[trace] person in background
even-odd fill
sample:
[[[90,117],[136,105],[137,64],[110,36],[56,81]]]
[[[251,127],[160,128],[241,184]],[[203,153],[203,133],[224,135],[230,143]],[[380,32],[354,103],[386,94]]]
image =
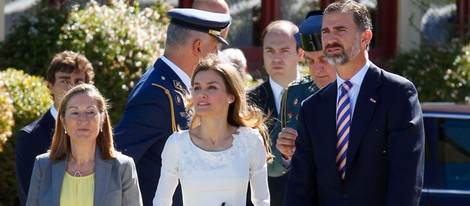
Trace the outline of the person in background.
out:
[[[187,206],[212,205],[244,205],[246,201],[246,194],[248,182],[250,182],[252,194],[251,199],[255,206],[269,205],[269,193],[267,181],[267,163],[271,158],[269,135],[263,122],[264,116],[260,110],[247,104],[244,83],[236,69],[231,64],[221,63],[217,55],[210,55],[202,60],[195,70],[191,80],[192,90],[192,95],[188,102],[188,109],[195,110],[189,129],[174,133],[167,141],[162,154],[162,168],[158,187],[153,202],[153,206],[170,206],[172,194],[180,181],[183,192],[183,205]]]
[[[167,12],[172,18],[167,30],[167,36],[164,54],[155,63],[141,78],[131,93],[122,118],[115,128],[116,147],[125,154],[133,157],[137,167],[144,205],[148,206],[152,204],[160,175],[161,161],[161,153],[168,137],[174,132],[188,127],[189,113],[185,110],[184,97],[189,93],[190,83],[190,77],[201,59],[211,53],[217,53],[219,43],[228,44],[221,36],[221,30],[227,27],[231,21],[231,17],[226,14],[216,13],[193,9],[173,9]],[[181,190],[177,188],[173,204],[177,206],[182,205]]]
[[[328,5],[324,12],[322,23],[322,50],[329,63],[335,66],[337,73],[336,81],[304,100],[300,112],[297,137],[286,189],[284,206],[313,206],[317,205],[328,206],[347,205],[351,206],[376,205],[418,206],[423,184],[424,162],[424,133],[422,113],[416,88],[410,81],[400,76],[388,72],[374,65],[368,58],[368,50],[372,37],[372,25],[369,12],[365,6],[353,0],[341,0]]]
[[[194,0],[193,3],[192,8],[212,12],[225,14],[230,15],[230,12],[229,7],[226,1],[224,0]],[[221,52],[222,48],[227,46],[229,45],[219,44],[218,47],[218,54],[220,59],[224,62],[230,62],[230,59],[224,54],[226,53]],[[228,34],[230,25],[227,26],[227,27],[221,30],[221,34],[220,34],[222,38],[227,39]]]
[[[97,89],[92,84],[79,84],[68,91],[63,98],[58,109],[58,117],[51,147],[47,153],[37,156],[34,165],[26,205],[30,206],[41,205],[67,205],[71,206],[78,205],[84,206],[101,205],[119,206],[142,205],[142,202],[135,165],[133,159],[118,152],[114,148],[113,133],[108,113],[106,101]]]
[[[302,59],[303,51],[298,45],[295,36],[299,30],[297,26],[291,22],[286,20],[277,20],[268,25],[262,34],[264,67],[269,75],[268,79],[259,85],[249,91],[249,100],[262,109],[264,113],[268,118],[267,123],[269,133],[274,128],[280,109],[282,93],[288,86],[293,81],[300,79],[299,63]],[[282,204],[284,193],[284,187],[287,177],[283,176],[277,177],[271,175],[268,179],[271,197],[271,206],[277,206]]]
[[[277,176],[286,175],[290,167],[290,162],[292,155],[295,150],[295,140],[297,136],[297,130],[298,118],[301,102],[309,96],[335,80],[336,76],[336,69],[326,61],[326,57],[323,55],[321,43],[321,32],[322,10],[310,11],[299,27],[299,33],[301,40],[302,48],[304,51],[304,58],[308,66],[310,74],[299,81],[291,83],[282,98],[280,114],[278,118],[279,120],[271,133],[271,138],[275,145],[272,150],[275,156],[273,164],[269,164],[268,173],[271,176]]]
[[[86,57],[80,54],[70,51],[64,51],[55,55],[52,60],[47,71],[46,77],[49,90],[54,103],[49,110],[38,119],[27,125],[20,130],[17,136],[15,150],[16,172],[17,190],[21,205],[25,205],[27,196],[33,167],[36,156],[46,152],[50,147],[57,117],[57,110],[61,101],[62,97],[66,91],[70,89],[72,85],[82,83],[93,83],[94,75],[93,67]]]
[[[236,48],[228,48],[221,51],[225,54],[225,55],[230,61],[238,71],[244,80],[252,81],[252,78],[250,74],[246,72],[247,70],[247,62],[246,58],[244,54],[240,49]]]
[[[229,7],[226,1],[224,0],[194,0],[193,3],[192,8],[211,12],[227,14],[230,15],[230,12]],[[222,38],[227,39],[228,34],[229,30],[229,24],[227,27],[221,30],[221,34],[220,34]]]

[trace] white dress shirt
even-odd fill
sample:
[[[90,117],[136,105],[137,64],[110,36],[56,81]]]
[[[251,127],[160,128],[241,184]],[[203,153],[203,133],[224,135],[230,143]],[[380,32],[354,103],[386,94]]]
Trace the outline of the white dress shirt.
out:
[[[273,94],[277,111],[278,115],[280,112],[281,102],[282,98],[282,94],[285,88],[283,87],[272,79],[273,78],[269,77],[269,82],[271,87],[273,91]]]
[[[188,75],[180,68],[170,60],[163,55],[159,57],[173,70],[185,85],[188,90],[191,88],[191,79],[189,75]]]
[[[54,119],[57,121],[58,112],[54,105],[53,104],[50,110],[50,112]]]
[[[357,98],[360,91],[360,88],[362,84],[364,78],[371,64],[372,63],[368,60],[364,66],[350,79],[349,80],[352,84],[353,85],[349,91],[349,97],[351,105],[351,121],[353,118],[354,110],[356,103]],[[346,80],[342,79],[338,74],[336,74],[337,82],[337,98],[336,105],[338,102],[338,100],[341,94],[341,87],[340,87]]]

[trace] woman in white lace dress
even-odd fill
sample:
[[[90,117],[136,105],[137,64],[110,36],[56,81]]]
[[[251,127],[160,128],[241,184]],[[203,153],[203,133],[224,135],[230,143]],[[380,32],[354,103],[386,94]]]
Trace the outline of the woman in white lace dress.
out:
[[[181,184],[183,196],[183,205],[188,206],[238,206],[246,204],[246,194],[249,181],[251,188],[251,199],[254,205],[259,206],[270,205],[270,199],[267,180],[267,162],[271,160],[270,142],[264,122],[264,118],[261,110],[247,105],[245,87],[240,75],[232,65],[220,63],[216,55],[208,55],[197,67],[191,79],[192,95],[186,106],[194,111],[189,130],[184,130],[173,134],[167,141],[162,154],[162,167],[161,174],[155,197],[153,201],[153,206],[169,206],[172,202],[172,197],[179,180]]]

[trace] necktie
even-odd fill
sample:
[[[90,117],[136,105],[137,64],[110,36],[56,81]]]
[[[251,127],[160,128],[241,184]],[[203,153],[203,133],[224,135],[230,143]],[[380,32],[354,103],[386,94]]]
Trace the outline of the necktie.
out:
[[[336,161],[338,172],[342,180],[345,176],[346,167],[347,149],[348,149],[349,137],[351,118],[351,106],[349,97],[348,92],[352,86],[353,86],[351,82],[347,81],[341,85],[341,93],[338,101],[336,113],[337,122],[337,138],[338,138],[336,146],[337,152]]]

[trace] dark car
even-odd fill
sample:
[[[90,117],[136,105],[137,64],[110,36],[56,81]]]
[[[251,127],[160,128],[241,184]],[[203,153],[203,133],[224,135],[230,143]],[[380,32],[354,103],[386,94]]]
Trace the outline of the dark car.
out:
[[[470,105],[461,105],[438,103],[424,103],[422,106],[424,121],[426,141],[425,156],[425,171],[423,192],[420,205],[425,206],[451,206],[470,205]]]

